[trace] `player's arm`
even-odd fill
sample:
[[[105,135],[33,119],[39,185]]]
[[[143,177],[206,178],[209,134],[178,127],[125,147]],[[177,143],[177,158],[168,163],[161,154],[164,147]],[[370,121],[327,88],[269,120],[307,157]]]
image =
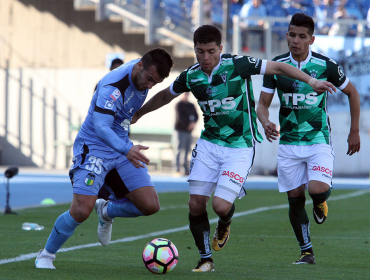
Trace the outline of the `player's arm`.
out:
[[[113,111],[101,109],[100,111],[108,113],[103,113],[94,111],[93,116],[93,122],[95,131],[98,138],[104,143],[115,150],[122,154],[126,155],[127,159],[137,168],[144,167],[142,163],[149,164],[149,159],[145,155],[141,153],[141,149],[147,149],[149,148],[144,146],[138,145],[133,145],[131,141],[126,142],[121,139],[111,128],[114,121],[114,116],[107,112],[111,112]]]
[[[269,93],[262,91],[261,92],[257,109],[257,116],[263,127],[265,132],[266,138],[269,142],[272,142],[272,140],[276,140],[279,135],[279,133],[277,129],[276,128],[276,124],[272,123],[269,119],[269,110],[268,110],[271,104],[274,95]]]
[[[137,122],[141,117],[150,112],[156,110],[165,105],[169,103],[175,98],[178,96],[171,94],[170,87],[167,87],[167,88],[159,92],[155,95],[137,111],[134,115],[131,121],[131,125]]]
[[[349,82],[346,87],[341,91],[348,96],[350,107],[351,121],[351,125],[350,130],[347,141],[348,143],[348,148],[347,155],[352,155],[355,153],[360,151],[360,139],[359,130],[360,108],[360,98],[359,94],[357,90],[351,82]]]
[[[302,71],[286,63],[271,61],[267,61],[267,64],[265,74],[272,75],[283,75],[293,79],[297,79],[304,82],[308,84],[313,88],[315,92],[321,93],[327,91],[331,93],[336,92],[336,88],[332,83],[325,81],[320,81],[308,75]]]

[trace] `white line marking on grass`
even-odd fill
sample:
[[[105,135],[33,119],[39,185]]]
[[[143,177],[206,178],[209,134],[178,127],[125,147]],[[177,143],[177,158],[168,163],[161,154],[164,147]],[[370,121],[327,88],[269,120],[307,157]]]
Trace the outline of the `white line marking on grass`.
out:
[[[161,231],[159,231],[150,233],[143,235],[128,237],[109,242],[112,244],[125,242],[129,242],[151,237],[160,236],[166,234],[187,230],[190,229],[188,225],[180,227]],[[262,207],[254,209],[236,213],[234,214],[233,218],[239,217],[243,216],[257,213],[271,210],[284,209],[290,206],[287,204],[281,204],[283,205],[278,205],[266,207]],[[21,255],[15,258],[7,259],[0,260],[0,265],[9,263],[22,261],[31,259],[36,257],[39,253],[31,253],[29,254]],[[350,198],[362,195],[370,192],[369,190],[362,190],[354,192],[348,194],[335,196],[328,199],[332,201]],[[64,252],[93,247],[101,246],[101,243],[92,243],[90,244],[82,245],[65,248],[60,249],[58,252]],[[210,220],[210,224],[216,223],[218,221],[218,217]],[[309,204],[313,202],[308,202],[305,204]]]

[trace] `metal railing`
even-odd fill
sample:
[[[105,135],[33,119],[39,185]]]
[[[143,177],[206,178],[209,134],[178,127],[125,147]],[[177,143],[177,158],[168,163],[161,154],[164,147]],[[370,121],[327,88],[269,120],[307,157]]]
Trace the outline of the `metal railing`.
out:
[[[21,153],[27,156],[40,167],[47,168],[66,167],[68,168],[70,164],[72,140],[72,133],[75,124],[74,120],[81,124],[81,118],[63,98],[57,98],[62,94],[55,92],[45,84],[40,88],[35,86],[34,78],[24,78],[24,69],[9,69],[9,63],[7,62],[5,68],[0,67],[0,73],[2,73],[4,88],[4,102],[1,102],[0,111],[4,113],[0,126],[3,130],[0,136],[10,143]],[[65,161],[58,158],[58,148],[66,149],[59,154],[65,155]],[[40,83],[40,79],[38,79],[37,83]],[[18,95],[14,94],[18,91]]]

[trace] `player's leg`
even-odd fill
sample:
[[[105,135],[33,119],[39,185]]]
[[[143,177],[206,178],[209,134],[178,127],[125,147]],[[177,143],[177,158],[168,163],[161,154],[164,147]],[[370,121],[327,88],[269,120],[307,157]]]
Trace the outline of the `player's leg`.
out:
[[[328,209],[327,200],[331,194],[331,190],[333,170],[334,152],[332,147],[328,145],[324,144],[315,144],[310,147],[311,154],[307,163],[308,167],[308,173],[309,179],[308,190],[313,202],[313,213],[314,219],[316,223],[321,224],[326,220],[328,213]]]
[[[55,258],[55,255],[64,243],[73,235],[75,228],[88,218],[93,209],[99,189],[103,182],[103,179],[105,175],[105,171],[99,172],[98,168],[95,174],[89,170],[83,169],[87,166],[80,164],[70,171],[71,180],[73,185],[73,200],[70,209],[59,216],[56,221],[48,239],[44,249],[40,251],[39,255],[36,259],[35,264],[37,268],[55,268],[52,263]]]
[[[214,271],[214,265],[212,257],[212,252],[210,244],[210,226],[206,209],[207,203],[211,195],[215,188],[218,177],[219,171],[218,172],[219,164],[215,160],[217,157],[212,149],[217,146],[205,140],[199,139],[195,147],[192,152],[192,156],[190,164],[190,174],[188,179],[189,183],[189,192],[190,196],[189,201],[189,227],[190,229],[201,258],[197,265],[192,271],[195,272],[201,272]]]
[[[195,181],[191,180],[189,183],[189,190],[190,196],[188,204],[189,204],[189,227],[200,255],[200,260],[197,265],[192,271],[195,272],[201,272],[214,271],[214,265],[212,257],[212,252],[210,244],[210,227],[207,210],[206,211],[207,204],[212,193],[216,185],[215,183],[210,183],[199,181]]]
[[[305,191],[308,182],[306,162],[301,158],[302,150],[301,152],[302,146],[280,145],[277,158],[278,162],[278,179],[279,191],[287,193],[289,205],[289,219],[301,251],[300,259],[294,263],[297,264],[309,263],[311,264],[315,263],[314,258],[309,229],[310,224],[307,213],[305,209]]]
[[[188,156],[191,149],[192,136],[190,132],[186,132],[184,138],[184,161],[183,166],[184,164],[185,175],[189,175],[190,172],[189,167],[189,160]]]
[[[178,172],[182,171],[180,169],[180,159],[181,153],[183,150],[184,145],[183,132],[181,131],[177,131],[177,143],[176,160],[176,171]]]
[[[114,218],[119,217],[125,217],[125,218],[151,215],[159,211],[160,207],[158,196],[146,167],[138,169],[133,166],[128,160],[121,160],[122,163],[117,168],[110,171],[105,178],[105,182],[107,186],[112,192],[110,201],[106,201],[102,199],[98,199],[96,202],[96,209],[100,221],[108,221],[111,223]],[[99,222],[98,229],[98,234],[99,240],[104,246],[110,243],[111,233],[104,231],[104,226]]]
[[[230,236],[230,227],[235,208],[234,200],[238,197],[242,197],[246,194],[243,186],[252,167],[254,159],[255,151],[254,147],[248,148],[237,148],[219,147],[218,155],[222,160],[220,168],[219,178],[212,202],[213,209],[219,218],[212,241],[212,246],[214,250],[218,251],[224,248]]]

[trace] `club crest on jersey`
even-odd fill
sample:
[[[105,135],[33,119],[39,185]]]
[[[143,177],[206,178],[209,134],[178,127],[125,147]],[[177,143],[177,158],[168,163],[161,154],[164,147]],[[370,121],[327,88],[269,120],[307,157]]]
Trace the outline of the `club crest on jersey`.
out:
[[[340,77],[339,79],[341,80],[344,76],[344,74],[341,68],[342,67],[338,67],[338,73]]]
[[[120,91],[117,89],[113,90],[115,91],[109,96],[115,101],[121,96],[121,95]]]
[[[90,186],[93,185],[95,179],[95,175],[91,173],[87,175],[84,181],[86,185]]]
[[[225,86],[226,86],[227,78],[227,72],[226,72],[222,74],[221,73],[221,77]]]
[[[206,92],[209,96],[217,92],[217,88],[215,87],[209,86],[208,88],[207,86]]]
[[[308,71],[310,72],[310,76],[313,78],[316,78],[318,73],[318,71],[316,70],[310,70],[312,71]]]

